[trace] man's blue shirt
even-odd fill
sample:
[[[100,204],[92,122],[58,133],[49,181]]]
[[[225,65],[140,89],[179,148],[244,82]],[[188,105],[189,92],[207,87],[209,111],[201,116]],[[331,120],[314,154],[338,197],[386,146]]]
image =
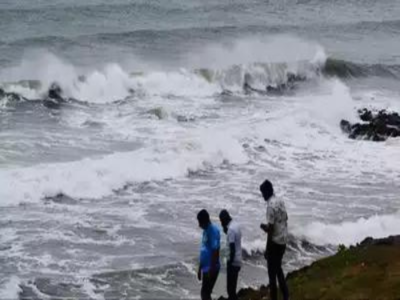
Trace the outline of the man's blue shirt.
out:
[[[213,251],[220,249],[220,232],[217,226],[211,223],[209,225],[203,232],[202,242],[200,252],[200,265],[203,273],[208,273],[211,267],[212,255]],[[220,266],[220,262],[218,258],[217,267],[218,269]]]

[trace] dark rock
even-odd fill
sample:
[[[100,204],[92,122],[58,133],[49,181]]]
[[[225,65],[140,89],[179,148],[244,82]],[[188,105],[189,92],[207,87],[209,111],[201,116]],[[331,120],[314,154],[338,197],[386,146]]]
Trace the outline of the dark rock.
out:
[[[265,152],[266,150],[266,148],[264,146],[260,145],[261,146],[257,146],[255,149],[256,151],[261,152]]]
[[[308,79],[304,76],[298,75],[289,72],[286,76],[286,81],[282,83],[274,85],[267,85],[266,89],[267,93],[267,94],[280,95],[284,94],[287,91],[294,90],[297,86],[295,85],[299,82],[303,82],[307,80]]]
[[[5,90],[2,88],[0,88],[0,100],[5,108],[13,110],[17,107],[15,106],[24,105],[26,100],[26,98],[19,94],[14,92],[9,92]]]
[[[294,74],[289,72],[286,76],[286,80],[283,80],[283,82],[270,84],[266,85],[265,90],[259,89],[252,86],[251,84],[253,81],[250,74],[246,73],[244,77],[243,90],[245,94],[258,93],[256,94],[270,95],[279,96],[285,94],[285,92],[295,89],[298,82],[302,82],[307,80],[307,78],[303,76]]]
[[[51,202],[59,204],[75,205],[79,202],[75,199],[69,196],[62,193],[60,193],[54,196],[48,196],[44,198],[45,202]]]
[[[246,95],[247,93],[247,95],[252,93],[265,94],[265,92],[263,90],[257,89],[251,86],[249,82],[247,81],[245,81],[243,85],[243,90]]]
[[[5,98],[12,102],[16,102],[24,100],[24,98],[20,95],[16,93],[12,92],[6,92],[4,89],[0,88],[0,99]]]
[[[290,87],[285,83],[281,83],[283,84],[273,85],[268,85],[266,88],[266,90],[267,94],[276,95],[281,95]]]
[[[12,101],[20,101],[25,100],[22,96],[16,93],[12,92],[10,93],[6,93],[7,98]]]
[[[82,123],[82,126],[90,128],[100,128],[104,127],[105,124],[102,122],[90,120],[86,120],[86,121]]]
[[[195,121],[195,118],[191,116],[178,115],[176,118],[178,122],[186,123],[187,122],[191,122]]]
[[[376,239],[371,238],[373,237],[368,237],[362,241],[362,242],[358,245],[362,247],[374,245],[388,245],[393,246],[400,245],[400,236],[398,235],[396,236],[390,236],[386,238]]]
[[[398,113],[392,112],[388,112],[384,110],[375,113],[367,109],[362,109],[358,111],[360,120],[364,122],[352,124],[346,120],[341,120],[340,125],[342,131],[348,134],[349,138],[354,139],[363,139],[375,141],[384,141],[390,137],[400,137],[400,117]]]
[[[63,91],[61,87],[56,83],[52,83],[47,93],[47,97],[43,100],[43,105],[48,108],[53,109],[59,109],[61,105],[65,100],[63,97]]]
[[[62,95],[63,93],[62,89],[61,88],[57,83],[53,83],[50,87],[48,91],[48,98],[50,98],[56,100],[62,101],[63,99]]]
[[[372,112],[366,109],[363,109],[358,111],[360,119],[363,121],[368,122],[372,120],[373,119],[373,115]]]
[[[342,130],[343,131],[348,134],[351,134],[352,130],[352,126],[349,122],[345,120],[341,120],[340,125],[340,126]]]

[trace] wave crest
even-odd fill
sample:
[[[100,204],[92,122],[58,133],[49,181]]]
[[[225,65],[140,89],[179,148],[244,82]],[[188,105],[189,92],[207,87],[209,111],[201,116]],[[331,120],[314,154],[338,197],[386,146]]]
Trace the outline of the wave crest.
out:
[[[325,63],[322,69],[322,74],[326,76],[333,76],[341,78],[353,78],[368,77],[372,76],[379,77],[393,78],[397,79],[400,78],[400,65],[371,64],[364,64],[329,58]]]
[[[228,49],[220,48],[209,50],[199,54],[201,58],[196,61],[187,64],[192,66],[168,71],[158,70],[141,71],[137,70],[126,70],[120,65],[115,63],[107,64],[99,68],[88,70],[83,70],[66,62],[52,54],[35,53],[23,60],[19,66],[4,70],[0,74],[0,88],[9,93],[14,93],[29,100],[43,99],[51,85],[55,83],[61,87],[66,98],[100,104],[113,102],[126,99],[137,94],[141,96],[206,97],[211,97],[226,91],[237,93],[246,92],[246,85],[252,91],[268,94],[268,90],[283,92],[288,88],[294,87],[293,82],[308,81],[317,78],[326,78],[337,77],[343,79],[372,76],[400,78],[400,65],[368,64],[363,64],[330,58],[326,58],[324,50],[317,46],[311,46],[306,43],[282,40],[267,43],[243,41]],[[296,56],[291,53],[280,53],[282,46],[295,47],[297,42],[302,53]],[[255,50],[250,55],[249,50],[252,46]]]
[[[318,245],[333,244],[339,245],[337,244],[353,245],[362,241],[367,237],[379,238],[397,234],[400,223],[400,212],[388,215],[377,215],[366,218],[361,218],[353,222],[348,221],[337,224],[327,224],[320,222],[314,222],[304,227],[301,233],[299,232],[299,236],[303,236],[313,243]]]

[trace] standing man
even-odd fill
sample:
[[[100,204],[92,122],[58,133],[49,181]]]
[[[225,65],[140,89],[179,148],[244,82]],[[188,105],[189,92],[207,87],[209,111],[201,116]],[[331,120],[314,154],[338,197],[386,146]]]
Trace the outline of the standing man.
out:
[[[241,233],[240,227],[237,223],[233,221],[227,210],[222,210],[219,215],[220,221],[224,231],[227,235],[227,244],[229,247],[229,257],[227,263],[227,284],[228,300],[237,300],[238,298],[236,293],[238,278],[242,263]]]
[[[220,251],[220,233],[218,227],[211,222],[210,217],[207,211],[204,209],[198,213],[197,218],[199,225],[203,230],[202,240],[200,254],[200,261],[198,273],[198,278],[201,282],[202,280],[201,297],[202,300],[212,300],[211,296],[213,289],[218,277],[220,268],[220,261],[219,257]]]
[[[285,206],[285,204],[282,199],[277,199],[274,194],[273,184],[267,180],[261,184],[260,189],[263,197],[267,203],[267,224],[261,224],[260,226],[263,231],[268,234],[267,245],[265,255],[267,261],[270,289],[270,296],[271,300],[277,300],[277,279],[279,284],[284,300],[289,300],[289,293],[282,267],[282,259],[286,249],[288,233],[287,226],[288,218]]]

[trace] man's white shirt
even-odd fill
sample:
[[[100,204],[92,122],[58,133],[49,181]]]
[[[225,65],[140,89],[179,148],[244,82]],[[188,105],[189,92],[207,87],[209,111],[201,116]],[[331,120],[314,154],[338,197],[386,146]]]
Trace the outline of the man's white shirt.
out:
[[[273,225],[272,241],[278,244],[285,245],[288,239],[288,217],[284,201],[281,199],[274,196],[267,202],[267,223]]]
[[[228,226],[227,237],[227,245],[229,249],[230,245],[230,244],[234,243],[235,245],[235,253],[234,260],[232,263],[233,266],[241,267],[242,263],[242,257],[241,236],[241,230],[239,224],[238,224],[232,220],[230,222]]]

